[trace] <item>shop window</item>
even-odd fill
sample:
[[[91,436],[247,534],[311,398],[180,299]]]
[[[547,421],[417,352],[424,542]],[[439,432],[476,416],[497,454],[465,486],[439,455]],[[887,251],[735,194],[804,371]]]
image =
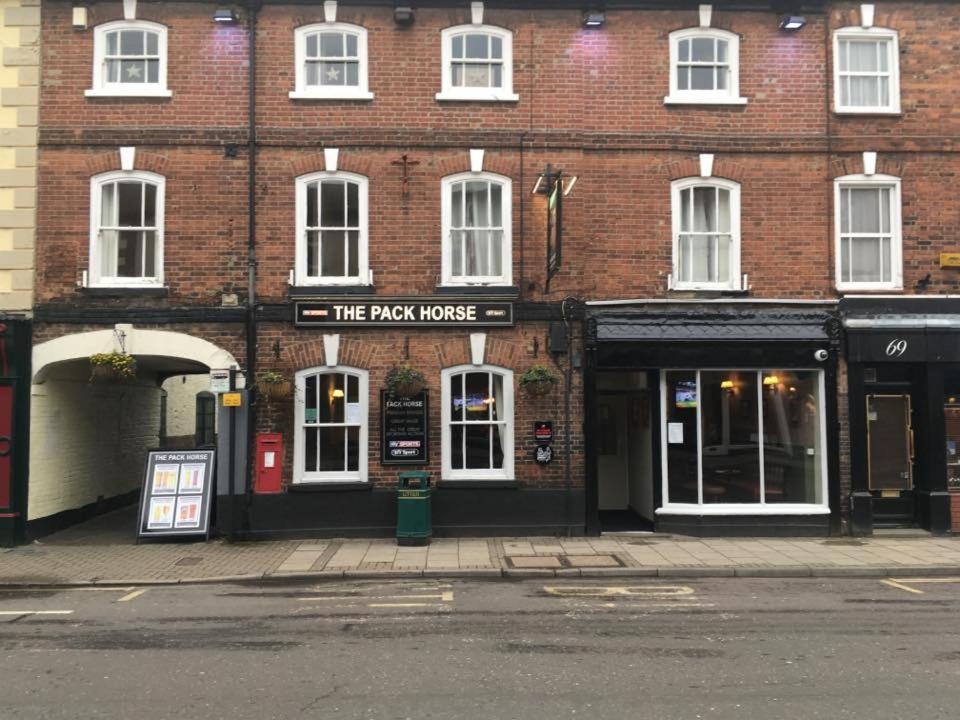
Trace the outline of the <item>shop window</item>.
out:
[[[91,96],[169,97],[172,93],[167,89],[167,28],[156,23],[132,20],[125,20],[98,25],[94,30],[93,86],[84,94]]]
[[[295,29],[295,90],[289,93],[291,98],[308,99],[373,99],[373,94],[368,91],[367,31],[362,27],[341,23],[323,23]]]
[[[696,506],[701,510],[727,513],[782,512],[791,506],[825,506],[826,462],[822,371],[808,370],[670,370],[662,374],[664,486],[665,510]]]
[[[851,27],[838,30],[834,33],[834,108],[837,113],[856,113],[875,114],[900,113],[899,63],[898,36],[896,31],[882,28],[867,28]]]
[[[727,290],[740,288],[740,185],[734,182],[718,179],[689,178],[675,181],[672,186],[673,248],[673,289]]]
[[[95,176],[91,185],[91,228],[89,281],[92,286],[142,286],[161,285],[163,278],[163,236],[164,178],[153,173],[138,171],[118,171]]]
[[[296,259],[296,284],[303,285],[365,284],[369,281],[367,232],[368,214],[368,182],[366,177],[348,173],[330,173],[322,172],[301,177],[296,180],[296,227],[297,236]]]
[[[691,28],[670,33],[670,93],[665,99],[665,103],[716,104],[746,104],[746,99],[739,96],[739,36],[734,33],[714,28]]]
[[[513,374],[510,370],[489,366],[461,366],[442,370],[442,478],[452,480],[513,480]]]
[[[443,179],[442,185],[442,223],[443,235],[442,258],[442,280],[445,285],[509,285],[512,279],[511,260],[512,245],[511,232],[511,200],[512,184],[509,178],[488,173],[467,173]]]
[[[216,436],[215,425],[215,396],[207,391],[196,394],[195,425],[195,446],[211,445],[215,443]]]
[[[900,191],[900,179],[879,175],[858,175],[839,178],[835,181],[835,223],[837,267],[836,272],[837,288],[842,290],[902,289],[902,267]]]
[[[295,420],[296,424],[294,483],[341,481],[367,482],[368,390],[368,371],[345,367],[302,370],[296,374]]]
[[[515,101],[519,98],[513,91],[512,43],[513,33],[506,29],[483,25],[466,25],[446,29],[441,32],[442,52],[442,91],[435,96],[439,100],[480,101]]]

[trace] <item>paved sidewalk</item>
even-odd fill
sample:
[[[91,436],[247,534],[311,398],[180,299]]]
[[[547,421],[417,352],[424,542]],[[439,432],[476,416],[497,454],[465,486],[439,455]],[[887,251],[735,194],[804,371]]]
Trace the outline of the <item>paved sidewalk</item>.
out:
[[[128,524],[106,519],[84,524],[26,546],[0,551],[0,585],[153,584],[229,581],[291,581],[312,579],[411,576],[486,577],[589,577],[593,576],[652,577],[844,577],[902,577],[919,574],[960,575],[960,538],[941,537],[807,538],[788,539],[702,538],[655,535],[606,535],[599,538],[532,538],[436,539],[426,547],[399,547],[390,539],[359,540],[347,539],[232,543],[224,540],[135,545]]]

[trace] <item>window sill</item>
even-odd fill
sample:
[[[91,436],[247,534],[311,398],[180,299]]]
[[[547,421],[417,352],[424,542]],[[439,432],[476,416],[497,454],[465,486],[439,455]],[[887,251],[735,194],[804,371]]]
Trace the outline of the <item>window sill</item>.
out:
[[[451,489],[519,489],[519,485],[517,481],[513,480],[468,480],[442,479],[436,483],[436,488]]]
[[[316,493],[331,492],[354,491],[370,491],[373,487],[371,483],[363,481],[320,481],[318,482],[310,482],[292,483],[287,487],[288,492],[295,493]]]
[[[86,89],[83,94],[87,97],[122,98],[167,98],[172,97],[172,91],[167,89],[117,90],[119,89]]]
[[[905,290],[902,285],[877,284],[849,285],[843,285],[837,284],[837,291],[842,294],[853,293],[851,294],[866,293],[901,293]]]
[[[665,105],[724,105],[739,106],[748,104],[748,99],[744,97],[694,97],[676,96],[665,96],[663,101]]]
[[[446,296],[477,296],[504,297],[515,298],[519,296],[519,288],[515,286],[503,285],[440,285],[435,288],[434,294]]]
[[[891,108],[887,109],[879,108],[845,108],[843,109],[834,109],[834,114],[842,116],[845,115],[858,116],[902,117],[903,115],[901,108]]]
[[[436,100],[442,102],[519,102],[519,95],[512,93],[502,93],[490,95],[483,95],[463,94],[452,92],[442,92],[435,95]]]
[[[288,296],[292,298],[298,298],[337,295],[375,295],[375,287],[372,285],[310,285],[308,286],[301,285],[297,286],[289,286],[288,291]]]
[[[296,100],[318,100],[322,101],[333,100],[346,100],[367,101],[375,99],[373,92],[363,92],[359,91],[355,92],[329,93],[318,93],[306,91],[289,91],[288,98]]]
[[[165,286],[101,286],[97,287],[86,287],[80,288],[80,292],[84,295],[91,297],[134,297],[139,296],[164,297],[169,294],[169,288]]]
[[[706,296],[713,297],[718,296],[741,297],[749,296],[750,292],[749,289],[731,288],[714,288],[692,287],[673,287],[668,290],[668,295],[699,296]]]

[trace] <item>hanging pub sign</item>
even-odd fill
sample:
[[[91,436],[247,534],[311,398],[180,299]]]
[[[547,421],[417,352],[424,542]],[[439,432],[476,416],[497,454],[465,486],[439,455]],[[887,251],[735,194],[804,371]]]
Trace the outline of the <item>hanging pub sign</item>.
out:
[[[327,301],[302,301],[295,304],[295,325],[302,327],[365,326],[370,327],[397,326],[513,326],[513,303],[504,301],[479,302],[459,300],[430,300],[397,298],[372,301],[333,300]]]
[[[534,426],[534,436],[535,442],[539,445],[543,445],[550,444],[554,439],[553,425],[552,421],[535,421]]]
[[[148,453],[146,472],[142,489],[138,531],[138,538],[153,536],[209,535],[209,520],[210,516],[215,452],[211,450],[185,450],[181,451],[152,451]]]
[[[385,465],[425,465],[429,462],[428,446],[429,410],[428,391],[424,390],[410,397],[401,397],[381,389],[381,463]]]

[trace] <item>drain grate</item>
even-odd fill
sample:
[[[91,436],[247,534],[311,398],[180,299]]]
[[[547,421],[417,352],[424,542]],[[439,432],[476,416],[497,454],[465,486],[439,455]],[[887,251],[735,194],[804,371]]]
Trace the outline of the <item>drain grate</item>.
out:
[[[605,554],[606,555],[547,555],[525,556],[504,556],[510,568],[521,569],[551,569],[624,567],[625,563],[618,556]]]

